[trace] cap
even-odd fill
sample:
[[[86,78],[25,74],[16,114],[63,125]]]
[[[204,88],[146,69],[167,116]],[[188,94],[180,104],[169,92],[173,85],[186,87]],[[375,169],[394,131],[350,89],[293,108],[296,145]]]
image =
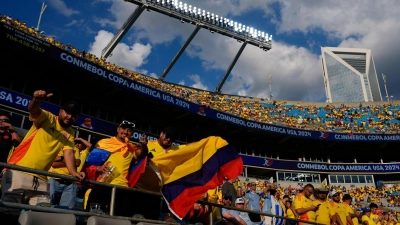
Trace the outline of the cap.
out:
[[[365,207],[363,208],[362,209],[363,214],[364,213],[371,212],[370,208],[369,207]]]
[[[129,128],[133,130],[135,128],[135,124],[132,122],[125,120],[118,126],[124,128]]]
[[[237,198],[235,201],[236,204],[244,204],[244,202],[243,198]]]
[[[322,187],[314,189],[320,193],[329,193],[329,189],[324,187]]]
[[[223,198],[226,200],[231,200],[232,202],[232,195],[229,194],[225,194]]]
[[[343,195],[342,199],[343,201],[348,200],[352,200],[352,197],[348,194],[344,194],[346,195]]]
[[[62,106],[62,109],[66,112],[71,115],[79,115],[81,107],[80,108],[80,104],[75,101],[71,101],[66,103]]]
[[[330,196],[332,196],[338,193],[336,189],[334,189],[330,192]]]
[[[163,132],[166,136],[172,140],[175,140],[177,136],[177,132],[175,128],[171,127],[166,127],[163,131]]]

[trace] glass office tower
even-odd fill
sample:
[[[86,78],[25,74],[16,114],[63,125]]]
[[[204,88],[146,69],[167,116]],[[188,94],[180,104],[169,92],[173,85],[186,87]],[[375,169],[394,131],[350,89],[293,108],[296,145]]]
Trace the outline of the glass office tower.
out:
[[[371,50],[366,49],[346,48],[341,48],[321,47],[322,57],[321,56],[322,63],[323,75],[327,99],[327,102],[363,102],[382,101],[382,98]]]

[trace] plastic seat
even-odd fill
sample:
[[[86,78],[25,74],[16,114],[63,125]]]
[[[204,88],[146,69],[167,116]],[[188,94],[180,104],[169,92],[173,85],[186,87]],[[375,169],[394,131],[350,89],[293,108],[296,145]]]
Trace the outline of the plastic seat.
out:
[[[72,214],[49,213],[40,212],[26,211],[25,211],[20,216],[18,220],[20,225],[40,225],[47,224],[68,225],[75,225],[76,223],[76,219],[74,215]]]
[[[90,216],[87,221],[87,225],[131,225],[131,221],[127,220],[114,219],[101,217],[95,216]]]

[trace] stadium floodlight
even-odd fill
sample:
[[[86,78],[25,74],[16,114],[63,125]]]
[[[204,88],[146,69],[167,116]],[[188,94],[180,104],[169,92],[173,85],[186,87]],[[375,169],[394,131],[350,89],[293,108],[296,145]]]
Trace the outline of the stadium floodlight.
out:
[[[217,15],[212,12],[208,12],[195,6],[189,5],[184,2],[176,0],[161,0],[153,1],[149,0],[145,1],[139,0],[124,0],[126,1],[141,6],[145,4],[148,9],[167,15],[174,18],[195,24],[201,24],[201,27],[241,41],[259,47],[260,45],[262,49],[270,50],[272,47],[272,38],[268,35],[263,36],[261,30],[251,29],[247,26],[238,22]],[[261,32],[259,36],[258,30]]]

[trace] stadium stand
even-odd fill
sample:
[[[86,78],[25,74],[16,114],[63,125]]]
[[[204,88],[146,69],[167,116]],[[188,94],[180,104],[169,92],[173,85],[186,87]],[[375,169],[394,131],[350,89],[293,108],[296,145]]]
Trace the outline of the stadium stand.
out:
[[[359,103],[345,105],[341,104],[324,105],[323,103],[303,103],[280,101],[268,101],[260,99],[229,95],[218,94],[161,81],[136,72],[125,69],[105,61],[88,52],[78,50],[71,45],[58,42],[55,37],[48,37],[28,26],[23,22],[13,19],[9,16],[0,16],[1,22],[6,23],[27,33],[42,39],[55,46],[68,51],[78,57],[82,57],[101,66],[138,82],[198,104],[206,108],[210,108],[246,119],[268,124],[297,128],[306,130],[333,131],[340,133],[398,133],[400,128],[400,106],[396,103],[363,105]],[[354,209],[360,209],[372,203],[376,203],[384,209],[397,217],[400,217],[399,209],[400,205],[400,185],[385,186],[378,188],[371,186],[344,190],[341,186],[332,185],[325,187],[331,190],[336,189],[342,196],[346,193],[352,197]],[[287,186],[281,186],[278,181],[273,184],[269,181],[255,178],[241,178],[234,181],[234,186],[238,192],[238,196],[242,196],[251,189],[248,185],[255,182],[259,195],[266,186],[275,185],[280,197],[288,194],[293,200],[303,189],[302,183],[295,187]],[[224,198],[219,187],[216,194],[220,202]]]
[[[42,39],[55,46],[68,51],[78,57],[81,57],[107,69],[141,83],[184,99],[191,102],[199,104],[206,108],[210,108],[234,115],[249,120],[264,123],[307,130],[330,131],[341,133],[399,133],[400,129],[400,108],[399,104],[385,103],[374,103],[364,106],[360,103],[335,104],[323,105],[323,103],[300,103],[285,101],[266,101],[262,99],[220,94],[161,81],[157,79],[123,68],[99,58],[93,54],[83,50],[81,51],[77,49],[70,44],[65,44],[57,41],[55,37],[48,37],[41,34],[32,27],[27,28],[26,23],[18,21],[6,16],[1,16],[1,22],[11,25],[25,32]]]

